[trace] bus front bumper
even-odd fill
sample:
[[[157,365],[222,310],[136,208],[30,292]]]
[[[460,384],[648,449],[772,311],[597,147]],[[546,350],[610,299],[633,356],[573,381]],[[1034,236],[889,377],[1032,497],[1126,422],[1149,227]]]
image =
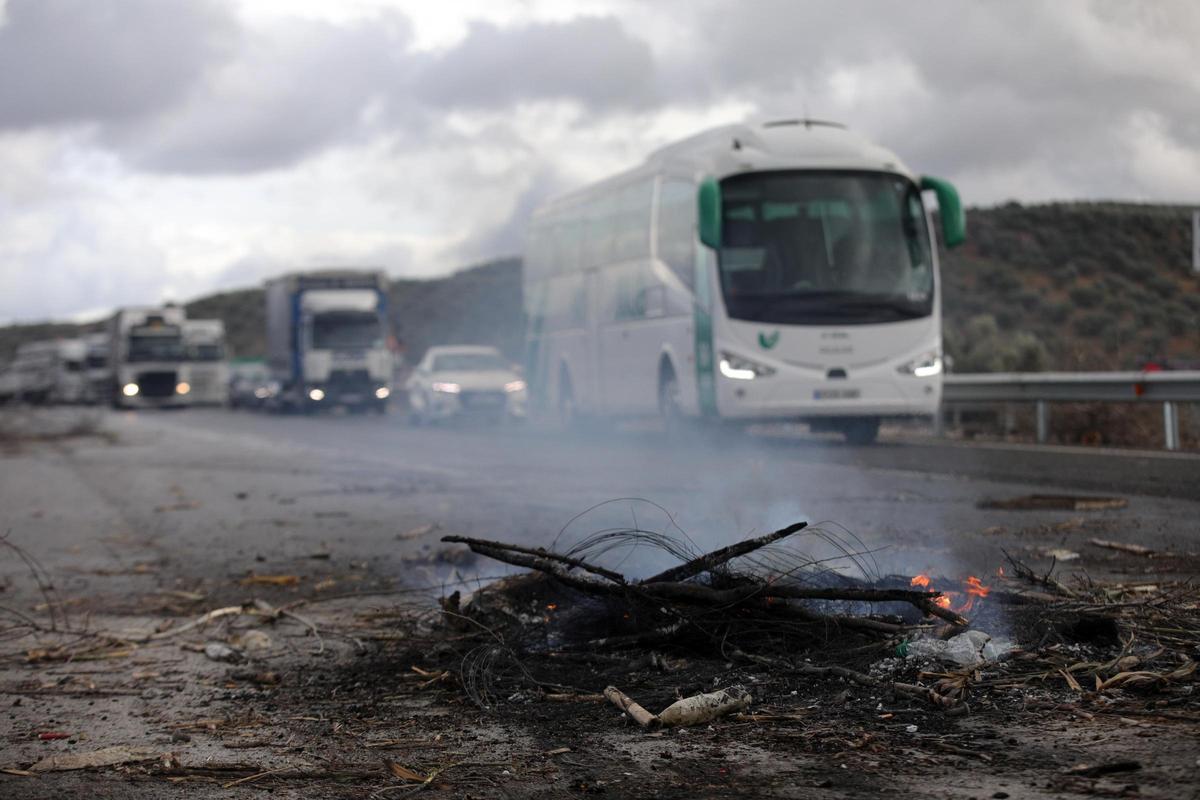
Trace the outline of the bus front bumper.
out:
[[[937,413],[941,400],[941,376],[922,378],[900,375],[837,379],[816,379],[778,374],[746,380],[717,377],[717,400],[720,417],[749,420],[796,419],[819,417],[900,417],[929,416]]]

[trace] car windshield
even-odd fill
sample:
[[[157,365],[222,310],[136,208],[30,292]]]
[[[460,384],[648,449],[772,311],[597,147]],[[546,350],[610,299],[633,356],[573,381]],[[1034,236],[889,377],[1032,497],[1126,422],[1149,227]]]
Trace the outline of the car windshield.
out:
[[[456,372],[491,371],[510,369],[505,361],[496,353],[457,353],[434,356],[432,368],[435,372],[449,371]]]
[[[356,349],[375,348],[383,345],[384,330],[378,315],[374,313],[356,312],[328,312],[315,315],[312,324],[312,349]]]
[[[722,246],[719,253],[721,287],[730,318],[781,324],[862,324],[929,316],[933,303],[933,263],[924,210],[918,189],[905,177],[888,173],[854,172],[777,172],[742,174],[722,181]]]
[[[133,362],[166,361],[178,361],[184,358],[184,350],[181,339],[178,335],[162,334],[155,335],[134,335],[130,337],[128,361]]]

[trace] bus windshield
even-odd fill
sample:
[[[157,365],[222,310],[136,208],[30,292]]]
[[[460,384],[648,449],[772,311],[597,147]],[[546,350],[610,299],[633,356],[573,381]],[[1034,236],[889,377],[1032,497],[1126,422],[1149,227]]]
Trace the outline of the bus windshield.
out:
[[[380,347],[383,343],[384,330],[379,316],[374,313],[347,311],[318,313],[312,320],[312,349],[363,349]]]
[[[722,291],[730,318],[777,324],[862,324],[895,321],[931,315],[933,307],[933,260],[919,189],[904,177],[886,172],[803,172],[746,173],[722,181],[723,227],[719,260]]]

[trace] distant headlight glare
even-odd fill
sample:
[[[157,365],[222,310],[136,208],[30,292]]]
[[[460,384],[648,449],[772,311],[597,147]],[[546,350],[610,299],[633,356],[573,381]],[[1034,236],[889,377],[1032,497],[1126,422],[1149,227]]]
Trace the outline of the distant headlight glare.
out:
[[[140,389],[137,383],[128,383],[123,386],[122,391],[123,395],[127,397],[133,397],[139,394]]]
[[[522,380],[518,379],[507,383],[504,388],[506,392],[513,393],[522,391],[526,389],[526,383]]]
[[[375,398],[382,400],[388,398],[390,394],[390,390],[386,387],[380,387],[375,390]]]
[[[176,386],[176,393],[181,395],[185,395],[189,393],[191,389],[190,384],[186,382],[179,382]]]
[[[450,394],[457,394],[461,392],[461,387],[458,383],[444,382],[435,382],[431,384],[431,389],[435,392]]]
[[[308,393],[308,397],[315,402],[321,402],[325,397],[325,392],[319,388],[311,388]]]

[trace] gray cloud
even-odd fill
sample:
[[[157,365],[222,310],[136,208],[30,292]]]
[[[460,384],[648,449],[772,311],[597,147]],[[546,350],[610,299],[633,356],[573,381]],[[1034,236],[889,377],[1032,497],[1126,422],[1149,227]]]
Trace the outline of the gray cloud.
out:
[[[633,36],[614,17],[582,17],[564,22],[542,23],[504,29],[489,23],[473,23],[464,41],[431,62],[416,85],[420,97],[429,105],[439,107],[496,108],[527,101],[574,100],[591,109],[642,107],[653,101],[654,62],[650,48],[644,41]]]
[[[355,26],[338,26],[308,21],[282,23],[266,33],[246,32],[238,56],[210,74],[205,82],[181,104],[148,121],[110,128],[105,135],[108,142],[138,168],[155,171],[190,173],[238,173],[285,167],[331,145],[351,143],[366,134],[372,102],[381,102],[390,86],[405,81],[405,53],[411,33],[406,19],[389,15]]]
[[[687,135],[680,120],[716,119],[712,109],[747,108],[761,114],[836,118],[895,150],[912,168],[955,179],[968,203],[1086,197],[1194,201],[1200,173],[1200,7],[1189,1],[1074,0],[983,3],[931,0],[920,3],[693,0],[613,0],[612,14],[518,24],[468,23],[464,38],[439,50],[418,52],[405,15],[385,12],[335,24],[304,17],[237,17],[219,0],[8,0],[0,49],[0,315],[27,317],[143,298],[172,283],[195,289],[255,282],[270,272],[378,249],[379,262],[398,274],[431,274],[518,250],[532,208],[577,182],[637,160],[667,137]],[[246,212],[245,220],[206,214],[223,201]],[[250,253],[221,273],[230,252]],[[253,217],[260,203],[273,203],[271,213]]]
[[[6,24],[0,28],[0,128],[23,128],[76,122],[124,120],[154,112],[176,101],[208,68],[223,57],[235,27],[221,6],[210,0],[127,0],[117,3],[88,0],[9,0],[6,6]]]
[[[1003,174],[1019,168],[1047,175],[1047,184],[1068,187],[1070,196],[1155,196],[1155,187],[1133,183],[1128,164],[1138,143],[1130,133],[1132,123],[1147,112],[1163,116],[1165,131],[1179,143],[1200,139],[1200,71],[1194,43],[1200,34],[1200,10],[1193,3],[1071,2],[964,3],[941,0],[912,4],[885,3],[823,4],[762,0],[752,6],[755,13],[738,13],[727,3],[709,2],[694,11],[700,46],[689,61],[672,63],[665,78],[676,96],[697,103],[732,97],[747,99],[766,112],[835,116],[886,143],[917,168],[955,175]],[[867,74],[868,97],[841,97],[834,84],[839,75]]]
[[[535,210],[550,199],[572,188],[553,168],[545,167],[518,183],[524,186],[517,195],[509,213],[501,222],[469,236],[448,255],[456,263],[470,264],[492,258],[520,254],[523,248],[525,232],[529,220]]]

